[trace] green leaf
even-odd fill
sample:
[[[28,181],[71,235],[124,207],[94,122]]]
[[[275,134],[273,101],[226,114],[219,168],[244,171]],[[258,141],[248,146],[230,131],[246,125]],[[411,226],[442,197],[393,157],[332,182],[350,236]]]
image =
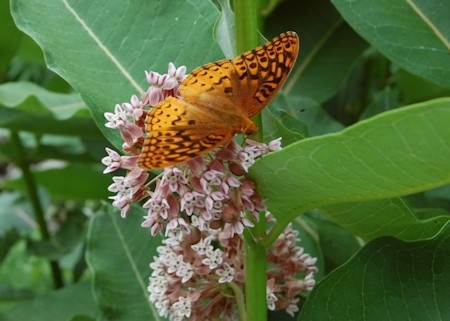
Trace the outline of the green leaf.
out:
[[[83,165],[71,164],[62,168],[58,168],[39,171],[34,171],[33,174],[36,181],[39,186],[43,186],[47,192],[51,195],[53,200],[78,200],[83,201],[87,199],[104,199],[108,197],[109,193],[107,187],[112,183],[111,176],[102,174],[103,169],[101,165]],[[14,179],[1,182],[0,187],[8,189],[17,189],[25,193],[26,191],[25,184],[22,179]]]
[[[75,252],[82,245],[85,238],[86,230],[86,215],[79,210],[66,210],[67,217],[63,222],[59,222],[59,230],[51,235],[50,239],[46,240],[41,240],[27,239],[27,250],[30,255],[43,257],[49,260],[57,261]]]
[[[43,48],[48,66],[71,84],[81,95],[91,110],[93,118],[108,139],[118,148],[122,145],[119,133],[104,127],[104,112],[112,112],[115,104],[129,101],[133,94],[139,95],[148,88],[145,78],[144,70],[152,70],[165,73],[169,62],[174,62],[176,66],[185,65],[191,70],[200,65],[223,57],[218,46],[213,40],[213,27],[218,15],[217,8],[209,1],[198,0],[194,1],[175,0],[165,1],[124,2],[118,1],[51,1],[18,0],[12,2],[12,13],[16,23],[21,30],[28,34]]]
[[[1,321],[13,321],[32,320],[37,321],[60,320],[72,320],[72,318],[84,316],[85,318],[89,317],[93,320],[99,313],[94,301],[90,282],[84,282],[79,284],[68,286],[61,290],[37,298],[29,302],[25,302],[14,307],[0,315]]]
[[[425,219],[419,219],[411,208],[407,206],[403,200],[395,199],[385,199],[363,202],[336,204],[325,206],[323,210],[326,215],[332,220],[349,231],[367,240],[374,239],[381,236],[394,236],[402,240],[409,241],[431,238],[440,232],[442,228],[449,224],[450,216],[443,211],[434,212],[428,209],[429,216]]]
[[[318,235],[317,236],[324,259],[322,263],[319,258],[318,263],[326,264],[323,269],[318,265],[320,276],[320,274],[325,275],[337,267],[343,264],[355,254],[362,246],[361,242],[353,235],[339,226],[331,222],[316,211],[313,211],[296,219],[303,219],[314,224]],[[302,240],[305,233],[301,232]],[[315,254],[311,253],[314,258]],[[308,253],[310,253],[309,247],[308,249]]]
[[[218,4],[220,5],[220,16],[217,22],[215,30],[215,37],[223,52],[226,58],[230,59],[235,57],[237,53],[235,35],[236,37],[234,13],[231,7],[230,0],[218,0]]]
[[[10,10],[9,1],[2,1],[0,4],[0,18],[2,22],[2,31],[0,34],[0,52],[2,53],[0,56],[0,82],[4,82],[6,77],[6,72],[9,67],[11,59],[17,51],[20,44],[21,36],[20,32],[14,24],[9,13]]]
[[[79,95],[75,94],[65,94],[50,92],[40,87],[28,82],[17,82],[0,85],[0,127],[8,128],[13,130],[33,132],[43,134],[47,133],[51,134],[70,135],[85,137],[97,137],[101,136],[99,130],[92,121],[89,113]]]
[[[330,320],[336,321],[343,320],[409,320],[413,321],[436,320],[450,320],[450,306],[448,302],[450,287],[448,280],[450,276],[450,243],[449,228],[435,239],[431,240],[408,243],[391,238],[379,239],[366,245],[361,251],[346,264],[334,271],[316,285],[304,305],[298,320],[315,320],[319,321]]]
[[[395,82],[401,92],[406,103],[413,103],[430,99],[441,96],[450,96],[450,89],[445,89],[439,85],[430,81],[407,72],[404,70],[400,70],[394,75],[395,79]]]
[[[314,100],[301,96],[289,96],[285,95],[284,103],[280,103],[276,106],[280,106],[280,108],[274,111],[280,118],[284,125],[292,130],[299,129],[298,121],[308,125],[308,131],[311,136],[315,136],[332,132],[336,132],[343,129],[343,125],[334,119]],[[277,99],[278,103],[281,99]]]
[[[437,84],[450,88],[450,38],[450,27],[448,20],[450,13],[450,2],[446,0],[425,1],[421,0],[403,0],[381,1],[362,0],[358,1],[332,0],[333,3],[347,22],[365,39],[391,60],[410,72],[432,81]]]
[[[262,114],[263,123],[264,139],[265,142],[269,142],[280,137],[282,138],[282,146],[286,146],[290,144],[305,138],[307,130],[305,124],[300,122],[301,121],[296,121],[295,130],[291,130],[286,127],[280,119],[280,118],[275,117],[267,108]],[[303,133],[298,131],[303,130]]]
[[[5,232],[1,231],[0,238],[0,262],[3,262],[5,258],[8,254],[10,249],[12,248],[15,243],[19,242],[21,238],[19,232],[15,229],[10,229]]]
[[[258,190],[267,201],[268,208],[283,226],[296,216],[310,209],[327,205],[350,202],[357,202],[396,197],[422,191],[450,183],[450,150],[448,143],[450,132],[448,121],[450,117],[450,98],[444,98],[409,106],[380,114],[337,133],[315,137],[292,144],[280,151],[269,154],[256,162],[250,169],[250,174],[258,183]]]
[[[89,114],[85,104],[79,95],[74,93],[70,94],[66,94],[51,92],[32,83],[26,82],[14,82],[0,85],[0,102],[4,107],[15,108],[19,108],[25,111],[38,113],[52,116],[58,120],[66,120],[76,115],[83,116],[87,118]],[[40,104],[36,105],[27,104],[23,102],[29,97],[35,97]]]
[[[267,28],[271,35],[278,35],[280,31],[293,30],[298,33],[300,40],[300,50],[296,65],[284,87],[286,94],[307,97],[321,104],[337,93],[341,85],[355,61],[367,47],[367,43],[352,30],[342,19],[334,7],[326,0],[318,1],[284,1],[267,20]]]
[[[372,100],[370,104],[366,106],[364,110],[360,116],[360,120],[369,118],[383,112],[400,107],[398,102],[396,93],[393,92],[392,88],[388,87],[383,90],[379,92],[377,92],[372,95]]]
[[[0,236],[4,236],[8,231],[15,230],[23,232],[24,231],[31,228],[30,224],[24,218],[22,214],[27,212],[30,208],[25,204],[23,204],[23,199],[20,194],[16,191],[12,192],[5,191],[3,190],[0,195],[0,220],[2,223],[0,226]]]
[[[87,261],[94,277],[94,292],[103,313],[108,319],[123,320],[159,320],[158,314],[153,306],[149,301],[147,289],[149,277],[151,273],[149,266],[156,254],[156,248],[160,243],[160,238],[151,238],[149,230],[141,227],[143,211],[136,208],[126,219],[122,219],[118,210],[108,207],[96,213],[91,223],[88,235],[87,252]]]

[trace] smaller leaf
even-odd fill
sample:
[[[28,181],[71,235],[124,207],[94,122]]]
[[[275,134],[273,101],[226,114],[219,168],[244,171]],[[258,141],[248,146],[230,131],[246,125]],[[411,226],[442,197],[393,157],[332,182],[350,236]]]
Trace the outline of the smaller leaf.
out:
[[[271,28],[272,34],[276,34],[283,30],[293,30],[298,33],[300,40],[300,52],[296,64],[285,87],[286,93],[290,95],[300,95],[312,99],[321,104],[336,95],[353,64],[367,47],[367,43],[353,30],[345,22],[330,2],[325,0],[303,2],[299,1],[283,1],[268,19],[267,28]]]
[[[218,3],[221,8],[221,12],[216,24],[215,29],[215,37],[224,54],[226,58],[230,59],[235,57],[237,53],[236,47],[235,34],[236,36],[234,13],[231,8],[230,0],[219,0]]]
[[[303,128],[306,133],[306,125],[299,122],[302,126],[297,126],[295,131],[291,130],[284,126],[283,122],[279,117],[275,117],[270,111],[269,109],[265,109],[262,113],[263,124],[264,140],[266,142],[282,137],[282,141],[281,142],[282,146],[287,146],[295,142],[305,138],[305,134],[297,131],[298,129],[303,127]]]
[[[25,82],[19,82],[8,84],[0,85],[0,127],[6,128],[19,131],[25,131],[43,134],[53,134],[68,135],[86,137],[101,137],[101,133],[92,120],[88,110],[78,94],[69,94],[53,93],[33,84]]]
[[[392,199],[385,199],[356,203],[348,203],[328,205],[323,208],[324,213],[332,220],[349,231],[367,240],[374,239],[381,236],[394,236],[399,239],[407,241],[411,241],[431,238],[438,234],[442,228],[449,224],[450,220],[450,216],[442,212],[435,213],[426,218],[418,219],[412,209],[407,206],[401,199],[394,198]]]
[[[23,110],[32,111],[39,113],[52,115],[56,120],[65,120],[77,115],[87,117],[89,117],[89,113],[84,102],[77,93],[67,94],[51,92],[34,84],[27,82],[16,82],[14,83],[8,83],[0,85],[0,104],[6,107],[15,108],[19,108]],[[28,97],[35,97],[39,104],[37,105],[33,105],[24,103]]]
[[[294,120],[300,121],[307,124],[310,135],[314,136],[341,131],[345,127],[333,118],[315,101],[306,97],[293,95],[286,98],[287,103],[283,105],[283,113],[288,116],[285,121],[282,115],[280,116],[283,122],[288,128],[293,129],[298,128],[298,126]]]
[[[325,218],[323,215],[316,211],[311,211],[304,216],[307,221],[313,222],[318,234],[319,243],[323,253],[325,266],[326,271],[322,271],[319,267],[319,273],[326,274],[335,268],[343,264],[355,254],[362,246],[360,241],[358,241],[356,237],[349,232]]]

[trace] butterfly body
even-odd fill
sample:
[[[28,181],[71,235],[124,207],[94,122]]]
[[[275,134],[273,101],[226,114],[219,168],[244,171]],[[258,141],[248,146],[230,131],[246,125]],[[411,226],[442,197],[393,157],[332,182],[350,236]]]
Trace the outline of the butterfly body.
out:
[[[297,35],[293,32],[287,32],[261,46],[247,52],[233,59],[226,59],[207,64],[194,70],[179,86],[180,98],[169,97],[154,106],[149,112],[146,119],[146,136],[139,161],[139,167],[146,169],[153,169],[176,165],[207,153],[218,147],[224,146],[237,134],[251,135],[257,132],[257,127],[250,118],[260,112],[275,96],[285,81],[294,63],[298,53],[299,43]]]

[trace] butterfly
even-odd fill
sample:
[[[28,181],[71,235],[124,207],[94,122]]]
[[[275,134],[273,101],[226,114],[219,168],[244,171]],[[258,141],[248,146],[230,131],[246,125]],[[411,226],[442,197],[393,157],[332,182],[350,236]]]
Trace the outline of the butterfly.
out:
[[[261,111],[276,95],[286,80],[296,60],[299,49],[299,38],[295,32],[289,31],[278,36],[263,45],[248,51],[232,59],[226,59],[207,64],[194,70],[179,86],[180,98],[169,97],[152,107],[146,118],[145,125],[147,136],[144,141],[138,163],[142,169],[156,169],[176,165],[206,154],[214,149],[225,145],[237,134],[254,135],[257,131],[257,127],[251,119]]]

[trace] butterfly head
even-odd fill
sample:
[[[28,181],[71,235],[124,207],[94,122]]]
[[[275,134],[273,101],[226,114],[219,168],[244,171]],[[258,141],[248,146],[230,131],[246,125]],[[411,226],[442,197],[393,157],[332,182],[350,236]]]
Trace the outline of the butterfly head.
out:
[[[242,126],[239,132],[239,133],[243,133],[248,136],[254,135],[258,130],[258,129],[255,123],[249,119],[247,118],[246,117],[246,121],[242,123]]]

